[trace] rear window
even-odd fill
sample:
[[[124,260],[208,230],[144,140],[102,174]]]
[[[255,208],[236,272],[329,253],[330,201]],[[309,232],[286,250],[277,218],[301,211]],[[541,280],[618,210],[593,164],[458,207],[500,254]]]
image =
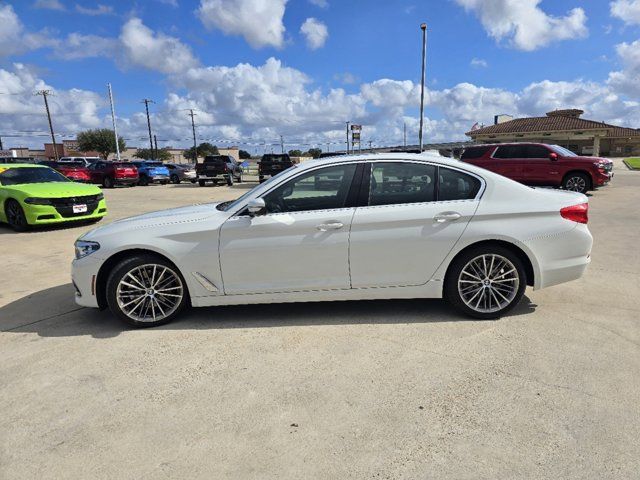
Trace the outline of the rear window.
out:
[[[209,156],[205,157],[204,162],[206,164],[216,164],[225,163],[229,161],[228,157],[222,156]]]
[[[271,162],[275,163],[280,162],[291,162],[289,155],[285,154],[280,155],[274,154],[270,154],[268,155],[264,155],[261,160],[261,161],[265,162]]]
[[[482,147],[470,147],[465,149],[461,157],[462,160],[469,159],[476,159],[481,157],[485,155],[488,151],[495,147],[487,146]]]

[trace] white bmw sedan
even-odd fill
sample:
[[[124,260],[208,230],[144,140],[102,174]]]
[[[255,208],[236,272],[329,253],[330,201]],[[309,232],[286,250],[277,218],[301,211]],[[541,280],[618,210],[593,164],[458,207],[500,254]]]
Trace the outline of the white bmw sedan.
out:
[[[498,318],[518,304],[527,285],[538,289],[580,278],[590,261],[592,237],[586,225],[588,218],[587,198],[582,194],[544,189],[534,189],[469,164],[430,155],[386,154],[337,157],[308,162],[288,169],[251,190],[235,201],[182,207],[121,220],[92,230],[77,240],[72,275],[78,305],[110,309],[116,316],[135,326],[154,326],[174,320],[186,306],[200,307],[239,304],[403,298],[444,298],[465,315],[483,319]]]

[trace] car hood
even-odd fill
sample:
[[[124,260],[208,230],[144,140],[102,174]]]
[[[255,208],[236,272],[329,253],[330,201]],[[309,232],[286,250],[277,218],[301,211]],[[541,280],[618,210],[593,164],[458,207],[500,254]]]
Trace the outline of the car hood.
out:
[[[95,239],[101,236],[139,229],[170,226],[171,225],[186,224],[219,218],[221,222],[228,217],[228,213],[215,209],[216,203],[200,204],[153,212],[152,212],[115,221],[109,224],[97,228],[87,233],[82,238],[88,240]]]
[[[574,160],[587,162],[592,163],[612,163],[611,159],[601,157],[587,156],[578,156],[576,157],[567,157],[569,161],[570,160]]]
[[[15,185],[7,186],[4,188],[21,192],[26,195],[31,197],[50,198],[60,198],[76,196],[96,195],[102,192],[97,186],[77,183],[69,181],[70,182],[53,182]]]

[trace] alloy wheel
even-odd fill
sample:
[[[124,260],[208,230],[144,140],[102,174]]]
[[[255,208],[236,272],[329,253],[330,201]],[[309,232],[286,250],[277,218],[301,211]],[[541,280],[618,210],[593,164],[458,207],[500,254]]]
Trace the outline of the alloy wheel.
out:
[[[169,267],[159,264],[146,264],[134,267],[123,275],[118,283],[116,291],[116,300],[121,311],[129,318],[137,322],[158,322],[168,317],[178,309],[183,299],[184,289],[180,276]]]
[[[472,259],[463,268],[458,278],[458,291],[461,298],[467,307],[479,313],[491,313],[499,311],[511,304],[517,295],[520,284],[520,280],[517,268],[509,259],[497,254],[483,254]]]
[[[567,179],[566,184],[566,189],[570,191],[580,192],[581,193],[586,190],[586,181],[583,177],[579,176],[574,176],[576,177],[571,177]]]
[[[7,203],[5,212],[6,214],[8,224],[17,230],[21,230],[27,227],[27,222],[23,211],[19,204],[15,201],[9,201]]]

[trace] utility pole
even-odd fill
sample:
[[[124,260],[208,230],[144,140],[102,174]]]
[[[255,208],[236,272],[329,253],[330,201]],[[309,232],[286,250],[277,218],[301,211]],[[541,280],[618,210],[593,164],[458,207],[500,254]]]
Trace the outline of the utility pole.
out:
[[[158,153],[157,137],[154,133],[153,139],[154,137],[155,151],[155,160],[159,160]]]
[[[406,149],[407,142],[406,144],[407,139],[406,130],[406,122],[404,122],[403,127],[403,145]]]
[[[52,92],[49,90],[41,90],[37,92],[36,91],[36,95],[42,95],[44,99],[45,107],[48,119],[52,141],[54,152],[54,157],[56,161],[59,159],[57,148],[57,145],[55,140],[55,136],[52,124],[51,116],[48,104],[48,96]]]
[[[284,154],[284,142],[283,137],[284,136],[280,135],[281,151],[282,154]]]
[[[111,108],[112,121],[115,139],[116,157],[119,162],[120,160],[120,152],[118,138],[116,123],[114,104],[111,85],[109,82],[107,85]]]
[[[0,136],[0,150],[1,150],[5,149],[3,147],[2,139]]]
[[[194,163],[197,163],[197,151],[196,134],[194,117],[196,116],[193,109],[190,109],[190,113],[188,114],[191,118],[192,128],[193,139],[194,157]]]
[[[426,31],[427,27],[426,23],[422,23],[420,27],[422,31],[422,61],[421,84],[421,91],[420,114],[419,143],[420,153],[423,149],[423,133],[424,111],[424,101],[425,79],[426,50]]]
[[[347,121],[346,124],[346,153],[348,156],[349,152],[349,126],[350,122]]]
[[[370,140],[368,141],[369,145],[369,150],[371,154],[372,151],[372,141]]]
[[[153,143],[151,129],[149,110],[149,106],[148,108],[149,103],[156,103],[152,100],[144,98],[141,102],[145,104],[146,112],[148,127],[149,138],[150,144],[150,149],[153,153]]]

